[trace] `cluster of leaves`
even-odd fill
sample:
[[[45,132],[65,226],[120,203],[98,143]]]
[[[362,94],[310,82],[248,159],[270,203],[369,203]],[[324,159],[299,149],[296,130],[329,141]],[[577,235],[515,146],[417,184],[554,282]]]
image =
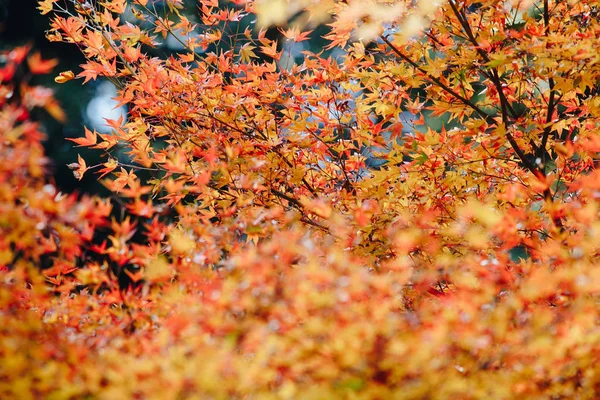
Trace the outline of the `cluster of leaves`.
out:
[[[0,269],[2,276],[0,283],[0,397],[13,398],[30,393],[43,394],[46,383],[54,379],[52,369],[60,365],[55,363],[47,372],[42,371],[51,359],[60,356],[60,347],[53,348],[52,343],[59,344],[59,335],[65,332],[44,328],[42,317],[52,306],[48,284],[59,287],[80,265],[85,245],[90,244],[96,230],[104,224],[110,209],[109,204],[90,198],[79,199],[60,193],[46,178],[46,162],[42,141],[44,137],[38,124],[30,119],[32,110],[42,108],[59,120],[64,120],[64,114],[53,98],[51,89],[29,85],[32,75],[49,73],[56,64],[56,60],[42,60],[39,53],[31,53],[26,46],[0,55]]]
[[[304,20],[330,21],[329,46],[343,53],[336,58],[305,52],[301,64],[282,63],[283,47],[251,21],[281,22],[267,18],[270,4],[285,9],[287,2],[200,2],[197,22],[187,18],[181,1],[167,0],[163,8],[148,0],[93,2],[46,0],[39,4],[43,13],[53,13],[49,39],[77,44],[88,58],[78,79],[108,78],[119,88],[118,102],[129,107],[128,120],[109,121],[110,135],[87,131],[75,144],[103,151],[107,162],[89,167],[82,158],[71,166],[78,177],[95,168],[123,210],[108,223],[110,207],[106,201],[59,199],[36,187],[41,168],[30,160],[39,136],[17,135],[2,160],[28,159],[22,168],[7,168],[0,182],[23,191],[2,201],[16,220],[2,223],[4,276],[1,349],[3,397],[212,398],[391,398],[593,398],[600,389],[598,307],[600,281],[597,160],[600,118],[597,1],[449,1],[438,8],[407,1],[306,2]],[[35,273],[41,243],[60,245],[50,258],[55,275]],[[186,51],[163,58],[149,56],[168,36],[180,41]],[[294,28],[281,31],[290,45],[305,40],[310,33]],[[94,245],[92,232],[109,231],[108,240]],[[46,241],[39,220],[54,224]],[[56,80],[66,83],[76,75],[65,71]],[[444,120],[440,131],[429,127],[436,118]],[[19,115],[5,103],[6,115]],[[125,14],[133,15],[139,23],[127,22]],[[411,36],[424,25],[424,35]]]

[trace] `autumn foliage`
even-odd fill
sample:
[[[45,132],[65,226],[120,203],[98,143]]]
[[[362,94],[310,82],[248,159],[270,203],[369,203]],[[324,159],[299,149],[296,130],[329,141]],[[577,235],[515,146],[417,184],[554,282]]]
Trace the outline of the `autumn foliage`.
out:
[[[593,399],[600,390],[600,336],[598,308],[600,297],[600,174],[597,169],[600,147],[600,1],[448,1],[436,7],[425,1],[198,1],[195,15],[182,1],[115,0],[103,2],[43,0],[39,8],[51,21],[48,39],[78,45],[87,60],[80,71],[59,73],[55,81],[69,85],[104,78],[118,87],[117,101],[128,107],[128,119],[108,120],[109,135],[86,129],[73,145],[97,150],[106,161],[92,166],[74,152],[71,168],[77,178],[95,173],[113,195],[106,199],[62,195],[46,180],[40,129],[29,117],[31,107],[44,107],[58,119],[64,118],[48,90],[29,86],[13,72],[24,67],[34,74],[48,72],[55,65],[22,48],[3,56],[0,93],[0,398],[157,398],[278,398]],[[329,25],[323,52],[295,51],[321,22]],[[180,42],[183,51],[165,56],[159,45],[169,37]],[[281,24],[279,40],[266,32],[272,24]]]

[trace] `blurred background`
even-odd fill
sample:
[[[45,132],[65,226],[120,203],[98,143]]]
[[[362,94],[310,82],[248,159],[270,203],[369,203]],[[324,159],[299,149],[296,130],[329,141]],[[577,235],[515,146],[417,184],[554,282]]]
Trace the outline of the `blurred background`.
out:
[[[77,181],[66,165],[76,161],[78,151],[83,155],[84,149],[73,150],[73,144],[64,138],[82,135],[83,125],[92,122],[88,114],[88,106],[103,108],[99,103],[102,99],[102,91],[106,92],[107,87],[100,82],[82,86],[79,81],[73,81],[66,85],[59,85],[54,82],[54,78],[60,71],[69,70],[77,71],[79,67],[84,61],[83,57],[75,46],[59,43],[50,43],[45,37],[45,32],[49,27],[49,18],[38,13],[36,0],[0,0],[0,50],[7,50],[15,47],[30,44],[33,51],[37,50],[41,52],[43,58],[58,58],[59,64],[50,75],[34,76],[31,84],[53,88],[56,97],[68,118],[64,124],[57,122],[43,110],[36,110],[33,119],[41,122],[47,134],[47,140],[45,144],[47,157],[51,160],[50,172],[60,190],[64,192],[97,192],[102,190],[92,175],[85,177],[83,181]]]

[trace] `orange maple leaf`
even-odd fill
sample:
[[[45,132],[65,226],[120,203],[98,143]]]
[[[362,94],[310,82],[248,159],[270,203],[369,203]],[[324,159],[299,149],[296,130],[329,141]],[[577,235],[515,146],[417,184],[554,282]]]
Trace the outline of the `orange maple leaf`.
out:
[[[260,48],[262,53],[276,60],[279,60],[281,56],[281,52],[277,52],[277,42],[273,41],[270,46],[261,46]]]
[[[85,136],[85,138],[67,138],[67,140],[77,143],[79,146],[77,147],[89,146],[93,146],[97,144],[97,135],[96,131],[93,131],[93,132],[86,128],[84,128]]]
[[[35,52],[27,58],[27,61],[29,69],[32,74],[46,74],[50,72],[58,63],[58,59],[52,59],[42,60],[40,52]]]

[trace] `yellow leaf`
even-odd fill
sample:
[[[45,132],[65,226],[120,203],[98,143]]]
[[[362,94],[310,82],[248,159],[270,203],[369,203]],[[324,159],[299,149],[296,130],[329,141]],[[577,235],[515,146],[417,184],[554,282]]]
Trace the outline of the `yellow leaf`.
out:
[[[52,11],[53,7],[53,3],[57,1],[58,0],[44,0],[37,3],[39,4],[37,8],[40,10],[42,15],[48,14],[48,13]]]
[[[490,228],[494,227],[502,221],[502,218],[493,208],[480,205],[473,207],[473,214],[478,221],[485,227]]]
[[[246,62],[246,63],[250,62],[252,58],[258,58],[258,57],[253,51],[256,47],[251,45],[247,42],[240,50],[240,57],[242,62]]]
[[[286,0],[258,0],[255,5],[255,11],[258,16],[258,26],[264,27],[268,27],[272,25],[281,25],[287,22],[288,17],[292,12],[293,3],[289,5]]]
[[[70,71],[65,71],[60,73],[59,76],[55,77],[55,82],[61,84],[71,80],[75,77],[73,72],[69,70]]]
[[[505,56],[507,55],[501,54],[495,54],[490,56],[490,61],[485,64],[489,67],[493,68],[510,63],[512,61]]]
[[[488,240],[489,240],[487,231],[481,227],[476,225],[472,225],[467,231],[464,236],[465,240],[473,247],[477,249],[486,249],[489,245]]]
[[[168,279],[172,276],[172,271],[169,264],[164,256],[160,256],[149,262],[144,271],[144,278],[153,282],[160,281]]]
[[[183,232],[178,230],[175,230],[169,234],[169,243],[171,246],[173,253],[177,255],[182,255],[187,253],[194,249],[196,245],[195,241],[189,236]]]
[[[193,62],[195,59],[195,54],[190,52],[190,53],[183,54],[180,56],[180,60],[183,62]]]
[[[67,118],[66,114],[62,108],[60,106],[56,100],[53,99],[49,101],[44,105],[44,109],[57,121],[62,123],[66,122]]]

